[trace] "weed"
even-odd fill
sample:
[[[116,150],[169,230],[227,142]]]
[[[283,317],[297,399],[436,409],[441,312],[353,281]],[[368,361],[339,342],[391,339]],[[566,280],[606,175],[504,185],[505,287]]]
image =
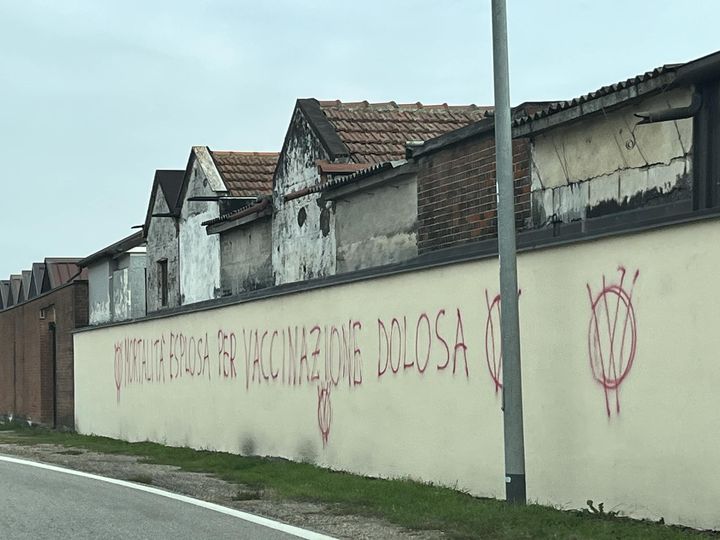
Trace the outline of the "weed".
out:
[[[308,501],[327,505],[328,511],[381,518],[408,529],[444,531],[446,538],[491,538],[496,539],[541,538],[612,539],[622,538],[669,539],[709,537],[719,538],[716,533],[704,532],[618,517],[616,512],[606,512],[602,503],[596,505],[590,501],[589,508],[582,511],[566,511],[533,504],[524,506],[509,504],[499,500],[478,498],[449,488],[426,484],[406,479],[376,479],[325,469],[306,463],[299,463],[277,458],[266,458],[167,446],[148,442],[130,443],[107,438],[55,432],[40,428],[20,428],[16,432],[1,435],[2,441],[20,444],[52,443],[92,451],[137,456],[149,463],[172,465],[187,471],[209,473],[238,486],[237,501],[255,498]],[[150,477],[134,477],[134,482],[151,483]],[[595,519],[598,515],[607,519]]]

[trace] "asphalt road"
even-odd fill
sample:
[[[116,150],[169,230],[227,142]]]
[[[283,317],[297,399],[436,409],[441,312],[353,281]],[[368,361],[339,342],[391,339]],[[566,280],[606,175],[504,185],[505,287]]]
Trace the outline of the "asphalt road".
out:
[[[296,539],[297,536],[189,503],[111,483],[21,464],[0,461],[0,538],[5,540],[84,539],[150,539],[154,540],[173,539],[228,539],[279,540]]]

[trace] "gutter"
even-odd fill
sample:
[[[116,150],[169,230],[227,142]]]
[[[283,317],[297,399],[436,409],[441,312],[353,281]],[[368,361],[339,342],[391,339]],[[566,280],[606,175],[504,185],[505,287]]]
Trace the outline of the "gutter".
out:
[[[256,214],[261,214],[265,215],[267,211],[271,210],[271,202],[270,198],[264,198],[259,202],[224,218],[217,218],[202,223],[201,225],[206,227],[206,231],[207,235],[217,234],[241,224],[235,224],[235,222]]]
[[[703,102],[701,94],[695,92],[692,96],[691,104],[685,107],[671,108],[653,112],[645,112],[635,113],[634,116],[641,119],[638,123],[638,125],[669,121],[690,118],[694,117],[700,110]]]
[[[80,268],[84,268],[96,261],[106,257],[110,257],[124,252],[141,245],[144,243],[143,231],[141,230],[104,248],[75,263]]]

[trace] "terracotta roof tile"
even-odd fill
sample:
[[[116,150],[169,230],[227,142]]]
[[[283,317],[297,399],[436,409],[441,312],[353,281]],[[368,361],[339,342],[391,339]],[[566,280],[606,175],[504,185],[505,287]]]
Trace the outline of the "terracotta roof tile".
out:
[[[272,190],[272,181],[279,154],[270,152],[246,152],[210,151],[218,170],[232,197],[256,197],[270,194]]]
[[[338,136],[349,149],[352,160],[359,163],[379,163],[402,159],[405,155],[405,144],[409,141],[425,141],[481,120],[492,107],[462,106],[412,104],[353,102],[344,103],[337,101],[319,101],[320,107],[325,116],[334,127]]]

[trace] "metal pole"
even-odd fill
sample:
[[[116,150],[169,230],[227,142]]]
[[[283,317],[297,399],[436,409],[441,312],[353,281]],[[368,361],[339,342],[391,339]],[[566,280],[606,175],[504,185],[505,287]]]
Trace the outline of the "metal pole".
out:
[[[516,254],[514,193],[508,58],[506,0],[492,0],[493,69],[494,73],[496,167],[496,176],[498,200],[498,238],[500,269],[502,362],[506,499],[510,502],[525,504],[526,496],[521,376]]]

